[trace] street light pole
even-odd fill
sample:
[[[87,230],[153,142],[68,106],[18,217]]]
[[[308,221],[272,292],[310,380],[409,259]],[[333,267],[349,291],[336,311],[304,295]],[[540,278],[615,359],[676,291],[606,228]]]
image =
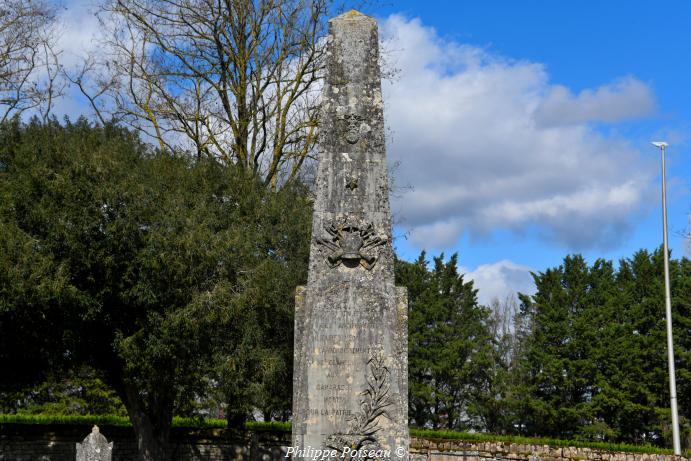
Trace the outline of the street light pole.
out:
[[[677,405],[675,371],[673,344],[672,319],[670,287],[669,272],[669,264],[667,230],[666,184],[665,150],[668,145],[666,142],[659,141],[651,143],[660,149],[662,166],[662,200],[663,222],[663,238],[665,293],[666,323],[667,335],[668,362],[669,376],[670,400],[672,419],[673,443],[674,455],[681,455],[680,439],[678,418]]]

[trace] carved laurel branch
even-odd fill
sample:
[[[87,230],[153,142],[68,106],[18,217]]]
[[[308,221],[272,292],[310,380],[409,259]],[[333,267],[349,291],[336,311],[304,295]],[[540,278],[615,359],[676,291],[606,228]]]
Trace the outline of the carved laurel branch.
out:
[[[386,408],[394,404],[389,394],[390,388],[390,370],[385,366],[383,355],[374,353],[368,360],[368,373],[366,377],[367,387],[361,394],[363,397],[360,402],[360,409],[354,416],[349,419],[348,430],[344,433],[335,433],[328,436],[326,442],[327,448],[343,452],[345,446],[352,450],[349,454],[352,459],[360,449],[377,451],[382,448],[376,436],[381,429],[378,422],[380,417],[391,418]]]

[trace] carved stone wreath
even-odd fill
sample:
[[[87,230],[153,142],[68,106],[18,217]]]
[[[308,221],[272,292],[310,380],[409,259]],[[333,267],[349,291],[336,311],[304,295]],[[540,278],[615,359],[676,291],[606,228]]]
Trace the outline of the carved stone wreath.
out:
[[[342,263],[350,267],[360,265],[370,271],[376,263],[378,256],[369,252],[371,250],[386,243],[389,239],[384,235],[376,235],[372,223],[363,224],[357,223],[342,222],[327,224],[323,227],[329,236],[325,238],[317,238],[316,241],[332,252],[326,258],[331,267],[335,267]]]

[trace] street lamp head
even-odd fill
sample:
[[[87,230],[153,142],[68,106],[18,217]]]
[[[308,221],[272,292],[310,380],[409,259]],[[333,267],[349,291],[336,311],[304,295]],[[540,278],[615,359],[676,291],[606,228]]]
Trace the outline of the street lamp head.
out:
[[[669,144],[663,141],[655,141],[650,143],[653,145],[659,148],[666,148],[668,145]]]

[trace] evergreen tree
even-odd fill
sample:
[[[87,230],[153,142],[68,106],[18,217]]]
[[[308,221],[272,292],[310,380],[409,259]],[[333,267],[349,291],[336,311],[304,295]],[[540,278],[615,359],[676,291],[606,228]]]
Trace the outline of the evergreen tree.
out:
[[[173,414],[194,411],[195,402],[219,385],[233,415],[243,415],[267,393],[277,397],[266,406],[284,411],[289,404],[292,334],[292,292],[306,276],[310,207],[304,191],[289,184],[276,194],[231,165],[153,150],[127,130],[113,126],[94,127],[82,119],[76,123],[13,123],[0,126],[0,161],[7,167],[0,174],[0,329],[0,392],[11,392],[21,385],[39,381],[52,370],[88,363],[121,398],[132,421],[143,459],[162,460]]]
[[[482,371],[491,365],[492,349],[492,338],[489,331],[489,311],[478,304],[473,282],[465,282],[457,267],[457,255],[453,255],[445,264],[442,255],[433,258],[432,269],[428,269],[424,251],[415,263],[396,262],[397,284],[409,287],[409,401],[411,422],[416,425],[457,429],[472,427],[475,419],[469,412],[482,394],[486,377]]]
[[[664,302],[664,287],[661,250],[652,253],[642,250],[629,259],[621,260],[616,271],[610,261],[598,260],[589,268],[581,256],[567,256],[561,266],[534,275],[537,291],[533,297],[522,296],[521,316],[529,321],[529,334],[524,337],[521,364],[518,374],[525,396],[517,409],[517,431],[532,434],[628,442],[663,444],[670,436],[669,400]],[[689,334],[691,298],[689,260],[684,258],[670,263],[679,407],[683,429],[688,433],[689,397]]]

